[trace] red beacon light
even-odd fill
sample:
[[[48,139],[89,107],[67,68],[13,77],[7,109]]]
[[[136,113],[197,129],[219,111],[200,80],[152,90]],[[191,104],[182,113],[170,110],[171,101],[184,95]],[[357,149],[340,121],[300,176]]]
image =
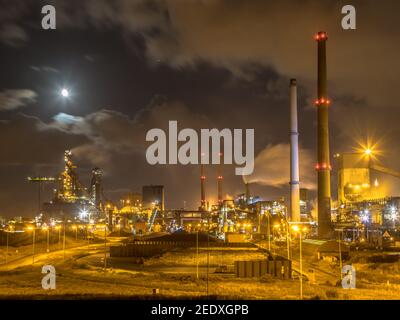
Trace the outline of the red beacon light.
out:
[[[331,100],[322,98],[319,100],[315,100],[315,105],[317,105],[324,104],[329,105],[331,104]]]
[[[319,32],[319,33],[315,35],[315,40],[317,41],[322,40],[326,40],[328,38],[326,32]]]

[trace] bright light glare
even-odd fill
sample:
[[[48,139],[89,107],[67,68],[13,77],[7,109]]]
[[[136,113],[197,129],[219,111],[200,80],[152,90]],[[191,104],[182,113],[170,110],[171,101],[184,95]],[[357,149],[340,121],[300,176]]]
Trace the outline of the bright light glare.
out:
[[[80,218],[81,220],[86,219],[88,215],[88,211],[85,209],[84,209],[79,212]]]
[[[372,151],[372,150],[368,148],[368,149],[365,150],[365,154],[367,155],[371,155]]]
[[[66,98],[69,97],[69,91],[66,89],[62,89],[61,94],[62,96]]]

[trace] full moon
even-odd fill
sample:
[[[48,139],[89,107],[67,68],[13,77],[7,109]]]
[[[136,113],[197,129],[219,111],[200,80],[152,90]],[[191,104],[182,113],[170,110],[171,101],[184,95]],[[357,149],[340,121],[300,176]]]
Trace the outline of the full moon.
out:
[[[66,89],[62,89],[61,94],[63,97],[69,97],[69,91]]]

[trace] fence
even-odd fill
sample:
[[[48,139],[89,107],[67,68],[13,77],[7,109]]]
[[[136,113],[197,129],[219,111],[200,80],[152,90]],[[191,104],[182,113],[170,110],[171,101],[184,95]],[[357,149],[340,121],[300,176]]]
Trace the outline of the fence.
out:
[[[272,260],[264,260],[242,261],[235,261],[235,273],[236,277],[243,278],[261,277],[267,274],[283,279],[291,279],[292,270],[291,261],[286,259],[274,259]]]
[[[120,246],[110,247],[110,257],[148,257],[164,253],[175,248],[184,248],[197,247],[197,243],[188,241],[136,241],[133,243],[131,243]],[[199,242],[198,245],[199,248],[208,248],[206,247],[215,248],[256,248],[256,246],[250,243],[235,243],[213,242]]]

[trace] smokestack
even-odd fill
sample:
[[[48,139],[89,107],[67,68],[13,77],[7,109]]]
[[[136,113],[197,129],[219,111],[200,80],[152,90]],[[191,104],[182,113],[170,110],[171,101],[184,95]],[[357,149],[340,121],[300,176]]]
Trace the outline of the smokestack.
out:
[[[298,134],[297,103],[297,84],[296,79],[291,79],[290,82],[290,147],[290,191],[290,215],[291,221],[296,222],[300,222],[300,193],[299,170],[299,162],[298,139]]]
[[[204,166],[202,163],[200,169],[201,173],[200,177],[201,189],[201,204],[200,208],[203,210],[206,210],[206,205],[205,188],[205,182],[206,178],[204,172]]]
[[[250,204],[250,187],[248,182],[246,182],[245,185],[245,190],[246,204]]]
[[[217,182],[218,200],[218,205],[222,205],[223,204],[223,200],[222,185],[223,179],[221,167],[222,159],[222,153],[219,154],[220,158],[220,164],[218,164],[217,171]]]
[[[331,169],[329,151],[329,137],[328,114],[328,108],[330,104],[327,94],[327,72],[326,49],[326,42],[328,38],[326,32],[318,32],[315,38],[318,44],[318,100],[315,102],[318,109],[318,162],[316,166],[316,169],[318,173],[318,238],[326,238],[330,237],[332,231],[331,226],[331,201],[330,178],[330,173]]]

